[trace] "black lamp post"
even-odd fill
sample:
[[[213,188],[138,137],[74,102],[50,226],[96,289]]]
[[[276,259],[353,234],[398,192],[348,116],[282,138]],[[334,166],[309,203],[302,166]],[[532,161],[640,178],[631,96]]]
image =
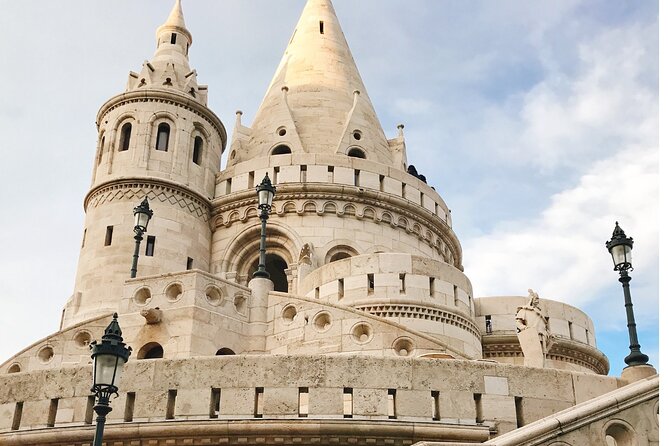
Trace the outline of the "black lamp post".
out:
[[[96,341],[91,342],[90,347],[92,351],[93,367],[93,386],[91,390],[96,396],[97,402],[93,409],[97,415],[95,436],[93,446],[101,446],[106,416],[112,409],[108,403],[112,394],[118,396],[118,385],[123,367],[131,354],[131,348],[126,346],[123,341],[121,329],[117,320],[118,314],[114,313],[112,321],[107,327],[100,343]]]
[[[619,271],[620,275],[619,280],[622,284],[624,295],[630,344],[629,348],[631,352],[624,360],[628,366],[646,365],[649,359],[647,355],[643,354],[640,350],[640,345],[638,340],[629,285],[631,278],[627,272],[633,270],[631,253],[633,245],[633,239],[626,236],[624,232],[617,222],[610,241],[606,242],[606,246],[612,257],[614,265],[614,271]]]
[[[134,230],[135,234],[135,249],[134,251],[130,277],[135,279],[137,272],[137,267],[139,255],[140,244],[143,238],[143,234],[147,231],[148,225],[153,213],[149,206],[148,200],[146,196],[139,206],[135,207],[133,211],[135,222]]]
[[[258,197],[259,205],[258,203],[259,217],[261,220],[261,230],[260,253],[258,269],[253,275],[254,278],[270,278],[270,274],[266,270],[266,223],[269,217],[273,196],[275,195],[276,189],[272,184],[267,172],[260,184],[256,186],[256,190]]]

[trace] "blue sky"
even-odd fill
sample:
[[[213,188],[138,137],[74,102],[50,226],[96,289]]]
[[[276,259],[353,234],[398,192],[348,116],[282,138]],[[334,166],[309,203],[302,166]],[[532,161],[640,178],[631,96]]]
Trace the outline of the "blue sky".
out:
[[[658,365],[658,243],[659,157],[658,3],[614,0],[519,1],[379,0],[335,1],[335,7],[366,86],[388,137],[394,136],[396,124],[404,123],[409,159],[444,198],[453,211],[454,228],[463,246],[465,271],[473,283],[475,296],[524,295],[532,287],[543,297],[570,303],[586,311],[595,321],[599,346],[611,360],[612,374],[619,375],[628,348],[622,292],[604,246],[616,221],[635,239],[632,291],[643,350]],[[95,115],[101,104],[124,89],[128,70],[138,70],[155,49],[154,31],[166,18],[173,1],[51,2],[0,0],[0,51],[2,55],[0,117],[0,197],[6,205],[0,240],[4,253],[0,260],[4,310],[0,316],[0,361],[58,328],[60,310],[72,291],[83,221],[82,200],[89,186],[96,140]],[[230,130],[237,109],[243,110],[247,126],[252,120],[302,9],[303,0],[183,0],[187,24],[195,39],[189,56],[200,82],[210,84],[209,104]]]

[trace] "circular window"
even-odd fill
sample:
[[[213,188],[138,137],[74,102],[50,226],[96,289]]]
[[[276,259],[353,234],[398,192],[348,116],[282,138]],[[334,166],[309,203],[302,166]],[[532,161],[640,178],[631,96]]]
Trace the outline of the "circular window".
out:
[[[360,344],[364,344],[370,342],[372,337],[372,327],[366,323],[362,322],[353,326],[351,330],[351,335],[354,341]]]
[[[277,129],[277,133],[278,135],[283,137],[284,136],[287,134],[287,131],[285,127],[280,127]]]
[[[220,305],[223,301],[223,294],[220,288],[213,285],[208,286],[205,291],[205,296],[208,303],[212,305],[216,306]]]
[[[134,296],[133,299],[136,304],[142,306],[148,304],[151,298],[151,292],[149,288],[145,287],[143,287],[136,291]]]
[[[90,344],[92,338],[90,333],[86,331],[79,331],[74,337],[75,344],[78,346],[76,347],[85,348]]]
[[[355,130],[353,133],[353,138],[358,141],[362,139],[362,132],[359,130]]]
[[[332,324],[331,315],[326,312],[320,312],[314,317],[313,324],[315,329],[320,332],[328,331]]]
[[[183,286],[179,283],[172,283],[166,288],[165,293],[168,301],[174,302],[180,299],[183,293]]]
[[[296,319],[297,315],[297,310],[295,306],[293,305],[289,305],[284,308],[282,312],[282,317],[285,323],[291,323]]]
[[[52,347],[50,346],[46,346],[39,350],[39,351],[37,355],[40,361],[41,362],[45,364],[50,362],[52,359],[54,355],[54,351]]]
[[[21,367],[19,363],[14,363],[8,368],[7,373],[17,373],[21,371]]]
[[[392,347],[394,351],[398,356],[402,356],[404,357],[409,356],[413,353],[414,349],[414,345],[413,341],[409,338],[403,337],[404,338],[399,338],[395,340]]]

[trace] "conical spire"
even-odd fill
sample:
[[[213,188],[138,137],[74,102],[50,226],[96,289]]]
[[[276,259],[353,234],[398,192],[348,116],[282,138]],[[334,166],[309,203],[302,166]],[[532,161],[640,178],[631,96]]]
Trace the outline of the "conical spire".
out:
[[[162,33],[169,32],[178,32],[187,37],[189,45],[192,43],[192,37],[186,26],[183,12],[181,4],[181,0],[176,0],[176,1],[166,22],[157,29],[157,37],[159,40]]]
[[[393,161],[388,143],[372,105],[330,0],[308,0],[291,39],[252,125],[252,145],[265,146],[276,143],[267,135],[275,135],[278,127],[291,127],[277,118],[291,116],[305,152],[336,153],[345,154],[351,145],[362,148],[369,159],[387,163]],[[291,113],[286,113],[286,106]]]

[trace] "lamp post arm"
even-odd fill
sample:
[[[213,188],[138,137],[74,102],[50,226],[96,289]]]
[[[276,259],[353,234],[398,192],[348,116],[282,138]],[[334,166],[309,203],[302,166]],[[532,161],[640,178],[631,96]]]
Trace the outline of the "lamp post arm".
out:
[[[135,241],[135,245],[132,263],[130,277],[135,278],[137,274],[137,270],[139,254],[140,246],[142,239],[143,232],[139,229],[135,229],[136,236],[134,237]]]
[[[638,339],[629,284],[631,278],[626,269],[621,269],[619,281],[621,282],[623,288],[625,304],[630,345],[630,354],[625,359],[626,364],[630,366],[647,364],[649,359],[647,355],[643,354],[640,349],[640,345]]]

